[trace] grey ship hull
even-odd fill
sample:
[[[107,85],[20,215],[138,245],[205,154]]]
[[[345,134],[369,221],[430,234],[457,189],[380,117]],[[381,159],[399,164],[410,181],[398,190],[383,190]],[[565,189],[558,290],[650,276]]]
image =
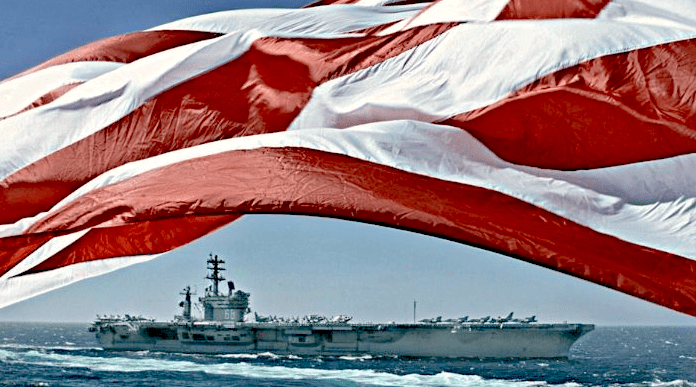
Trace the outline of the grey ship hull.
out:
[[[593,329],[594,325],[578,324],[533,324],[515,323],[493,324],[462,324],[440,323],[409,324],[315,324],[183,322],[121,321],[95,323],[93,328],[102,347],[109,350],[143,350],[173,352],[221,354],[272,352],[276,354],[315,355],[377,355],[489,358],[552,358],[567,357],[570,348],[577,339]]]

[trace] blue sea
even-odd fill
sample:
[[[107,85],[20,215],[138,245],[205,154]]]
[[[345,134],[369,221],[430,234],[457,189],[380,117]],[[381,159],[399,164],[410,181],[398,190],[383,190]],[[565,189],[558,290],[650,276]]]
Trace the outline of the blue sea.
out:
[[[696,327],[600,327],[579,340],[572,348],[568,359],[484,360],[428,358],[369,357],[322,357],[278,356],[270,353],[255,355],[187,355],[144,351],[132,352],[108,352],[99,348],[93,334],[87,331],[88,324],[0,323],[0,386],[251,386],[501,386],[696,386]]]

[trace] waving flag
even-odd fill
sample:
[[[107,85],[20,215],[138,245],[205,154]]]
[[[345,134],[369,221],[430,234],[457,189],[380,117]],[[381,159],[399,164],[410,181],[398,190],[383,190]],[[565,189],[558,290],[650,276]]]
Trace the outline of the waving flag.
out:
[[[491,250],[585,279],[696,317],[696,8],[677,0],[536,0],[342,1],[323,0],[298,10],[238,10],[185,19],[148,30],[106,39],[72,51],[0,83],[0,307],[85,278],[156,257],[250,213],[301,214],[341,218],[415,231]]]

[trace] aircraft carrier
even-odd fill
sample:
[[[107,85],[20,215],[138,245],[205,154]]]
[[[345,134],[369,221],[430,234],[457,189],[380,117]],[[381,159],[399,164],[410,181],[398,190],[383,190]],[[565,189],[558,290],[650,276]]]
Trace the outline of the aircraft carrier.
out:
[[[594,325],[573,323],[551,324],[538,323],[534,317],[514,319],[512,313],[504,318],[489,318],[471,319],[467,317],[444,320],[440,317],[412,323],[350,323],[351,318],[346,316],[327,318],[315,315],[298,318],[259,317],[255,312],[252,318],[249,307],[249,293],[234,289],[233,283],[229,280],[227,293],[219,291],[219,283],[225,281],[221,275],[223,260],[211,255],[207,262],[211,284],[199,300],[203,307],[203,320],[193,319],[191,312],[192,304],[190,286],[181,293],[185,298],[180,304],[184,312],[170,322],[160,322],[150,319],[129,316],[99,317],[89,328],[96,336],[102,347],[107,350],[143,350],[173,352],[221,354],[236,353],[265,353],[303,355],[328,355],[332,356],[355,355],[427,357],[505,358],[567,358],[571,346],[582,336],[594,329]]]

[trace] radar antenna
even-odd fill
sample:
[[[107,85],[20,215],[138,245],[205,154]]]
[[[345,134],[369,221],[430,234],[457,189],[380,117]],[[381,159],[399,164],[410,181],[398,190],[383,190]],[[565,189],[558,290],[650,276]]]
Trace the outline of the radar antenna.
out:
[[[205,278],[209,279],[213,282],[212,294],[215,296],[219,296],[218,287],[219,282],[226,280],[219,273],[225,269],[219,265],[226,263],[224,260],[219,259],[217,255],[213,256],[211,253],[207,262],[209,265],[207,270],[212,270],[212,273]]]

